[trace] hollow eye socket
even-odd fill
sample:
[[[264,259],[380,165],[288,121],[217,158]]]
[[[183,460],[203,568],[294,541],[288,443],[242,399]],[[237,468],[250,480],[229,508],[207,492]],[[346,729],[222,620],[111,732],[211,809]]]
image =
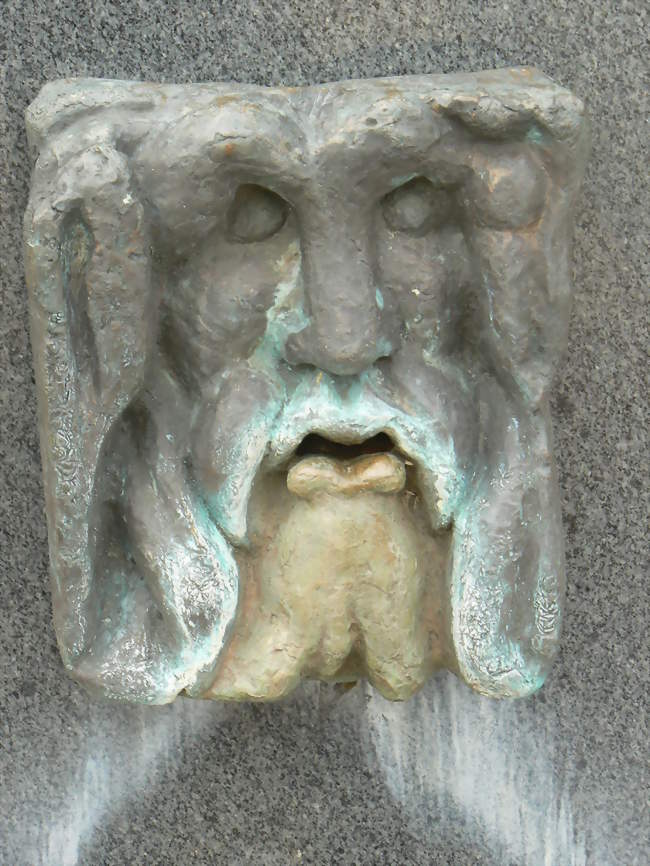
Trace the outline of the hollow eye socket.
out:
[[[255,184],[247,184],[239,187],[228,213],[227,224],[229,233],[232,239],[238,242],[247,243],[257,242],[267,239],[279,231],[285,223],[288,213],[288,205],[281,197],[269,190]]]
[[[381,203],[385,221],[390,229],[416,236],[421,236],[442,225],[449,220],[453,210],[453,199],[450,193],[445,189],[434,186],[429,180],[423,177],[417,177],[404,184],[385,196]]]

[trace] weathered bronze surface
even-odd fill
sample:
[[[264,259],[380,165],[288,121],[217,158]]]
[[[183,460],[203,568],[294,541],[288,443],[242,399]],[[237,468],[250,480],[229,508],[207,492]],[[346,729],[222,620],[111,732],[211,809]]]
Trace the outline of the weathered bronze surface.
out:
[[[449,667],[484,695],[521,697],[542,685],[557,646],[564,588],[563,548],[547,392],[565,344],[571,293],[569,272],[572,212],[587,152],[587,126],[581,101],[533,69],[512,69],[461,75],[408,77],[279,89],[227,84],[182,86],[91,80],[49,83],[27,112],[35,166],[25,234],[57,635],[65,665],[74,677],[111,699],[163,703],[179,695],[246,700],[281,698],[304,677],[347,682],[365,675],[387,698],[406,699],[440,666]]]

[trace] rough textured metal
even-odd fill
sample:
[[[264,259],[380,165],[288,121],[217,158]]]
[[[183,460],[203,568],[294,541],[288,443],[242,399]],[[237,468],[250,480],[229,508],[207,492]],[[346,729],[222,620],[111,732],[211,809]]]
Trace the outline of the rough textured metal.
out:
[[[179,86],[76,79],[47,85],[28,111],[28,129],[36,163],[26,222],[26,256],[40,416],[56,627],[64,663],[75,677],[111,698],[161,703],[180,693],[241,699],[280,697],[303,676],[344,680],[365,674],[387,697],[406,699],[439,665],[451,668],[477,690],[492,696],[522,696],[541,686],[558,643],[563,592],[562,540],[547,399],[549,382],[565,344],[570,295],[569,264],[571,217],[587,149],[587,127],[581,102],[534,70],[520,69],[446,76],[422,76],[278,89],[226,84]]]

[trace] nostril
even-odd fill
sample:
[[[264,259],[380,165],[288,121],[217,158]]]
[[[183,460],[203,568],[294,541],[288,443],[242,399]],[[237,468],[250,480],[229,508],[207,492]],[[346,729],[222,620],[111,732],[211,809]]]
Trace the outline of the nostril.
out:
[[[387,338],[381,337],[374,341],[365,340],[343,341],[335,333],[322,338],[310,326],[289,337],[285,345],[285,357],[289,364],[296,366],[306,364],[336,375],[357,375],[372,366],[377,360],[392,355],[393,345]]]

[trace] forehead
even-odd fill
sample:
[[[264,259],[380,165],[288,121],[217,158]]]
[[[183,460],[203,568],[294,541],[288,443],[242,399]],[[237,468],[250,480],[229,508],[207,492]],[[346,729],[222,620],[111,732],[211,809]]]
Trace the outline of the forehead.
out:
[[[38,149],[47,138],[64,151],[110,136],[128,152],[135,172],[145,183],[162,173],[199,178],[221,172],[264,172],[298,180],[334,170],[341,174],[379,170],[385,162],[428,159],[435,150],[453,160],[457,149],[485,140],[495,143],[519,140],[553,151],[555,156],[569,155],[579,141],[583,107],[575,97],[535,70],[511,69],[470,74],[419,76],[340,82],[297,88],[272,88],[233,84],[165,85],[92,80],[68,80],[47,85],[26,116],[32,147]]]
[[[464,137],[462,125],[447,117],[427,101],[426,94],[407,87],[399,90],[386,81],[373,83],[279,91],[243,91],[227,95],[203,93],[190,112],[174,115],[151,130],[134,154],[134,170],[144,186],[161,199],[168,199],[170,185],[190,185],[199,200],[206,191],[214,202],[231,181],[255,181],[269,186],[294,201],[311,193],[352,190],[361,194],[364,178],[379,183],[404,174],[434,157],[443,161],[446,148],[452,155],[451,140],[458,146]]]

